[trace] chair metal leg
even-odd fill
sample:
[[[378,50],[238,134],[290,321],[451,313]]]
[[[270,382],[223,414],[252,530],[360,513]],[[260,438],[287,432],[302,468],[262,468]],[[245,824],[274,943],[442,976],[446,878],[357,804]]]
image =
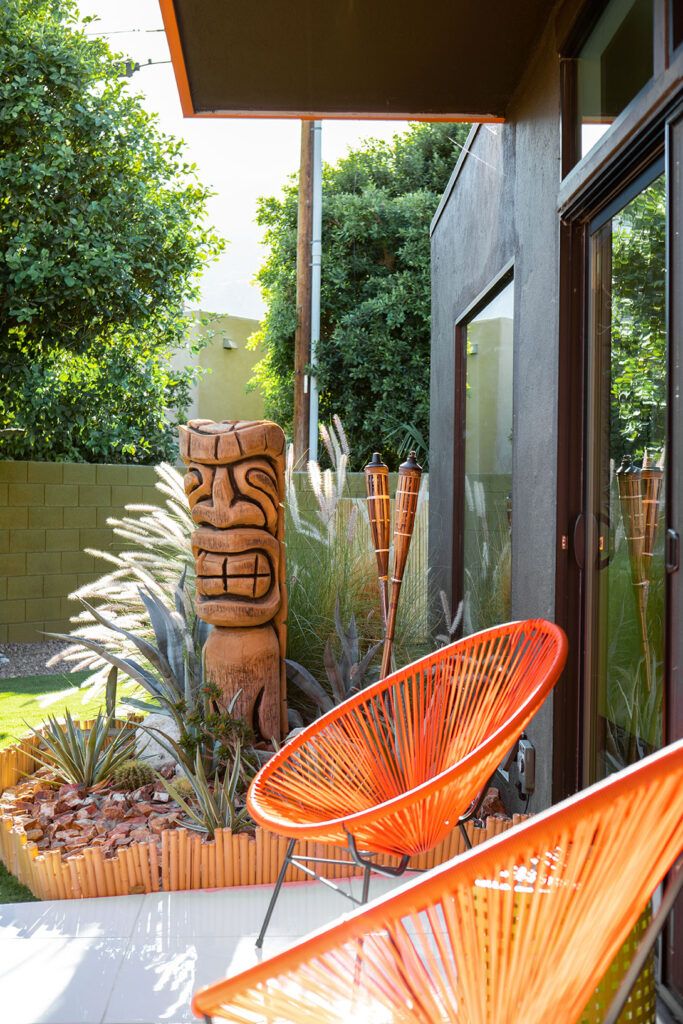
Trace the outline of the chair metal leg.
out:
[[[465,828],[463,820],[459,820],[458,825],[459,829],[464,841],[467,850],[472,849],[472,844],[466,829]]]
[[[375,863],[358,851],[355,839],[351,833],[347,831],[347,840],[350,854],[354,862],[365,870],[373,871],[383,876],[392,878],[401,876],[407,869],[410,859],[410,855],[406,855],[402,857],[397,867],[393,868]]]
[[[291,839],[288,844],[287,850],[276,883],[260,932],[255,944],[258,949],[262,947],[266,932],[269,925],[280,890],[284,881],[287,870],[291,862],[291,857],[296,841],[295,839]]]
[[[361,903],[366,904],[368,900],[371,874],[371,868],[369,866],[364,867],[363,880]]]

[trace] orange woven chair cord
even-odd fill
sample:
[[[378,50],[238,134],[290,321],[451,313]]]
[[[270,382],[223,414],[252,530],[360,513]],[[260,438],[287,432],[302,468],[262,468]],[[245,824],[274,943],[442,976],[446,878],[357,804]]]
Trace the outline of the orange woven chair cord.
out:
[[[543,620],[530,620],[497,627],[456,642],[387,677],[327,713],[282,748],[261,770],[249,788],[248,807],[257,824],[289,837],[345,845],[348,831],[362,848],[398,856],[419,854],[436,846],[455,826],[556,683],[566,660],[567,642],[561,628]]]
[[[509,1024],[574,1024],[653,892],[683,848],[683,740],[482,846],[411,882],[277,956],[229,980],[215,984],[194,996],[194,1012],[231,1021],[310,1024]]]

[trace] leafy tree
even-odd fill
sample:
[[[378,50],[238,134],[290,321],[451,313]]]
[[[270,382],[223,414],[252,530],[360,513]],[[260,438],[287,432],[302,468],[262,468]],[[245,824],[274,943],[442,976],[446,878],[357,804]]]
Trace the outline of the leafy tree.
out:
[[[187,345],[187,302],[196,297],[199,271],[222,249],[222,243],[204,221],[208,194],[183,156],[182,143],[162,133],[124,77],[122,57],[114,55],[102,39],[85,35],[72,0],[3,0],[0,22],[0,347],[0,427],[23,427],[3,449],[3,455],[96,461],[153,462],[172,453],[173,431],[163,412],[182,409],[194,371],[173,371],[170,353]]]
[[[618,466],[624,453],[641,460],[645,447],[658,458],[664,443],[667,383],[666,366],[666,197],[665,180],[663,174],[633,199],[611,222],[612,287],[611,318],[611,453]]]
[[[464,124],[418,124],[389,143],[373,140],[323,171],[323,262],[321,312],[321,337],[317,357],[321,420],[340,414],[360,466],[374,447],[378,446],[394,462],[408,426],[415,436],[428,437],[429,417],[430,297],[430,258],[429,225],[468,130]],[[258,205],[258,223],[263,226],[270,253],[258,277],[268,307],[263,327],[252,342],[265,348],[264,358],[257,364],[254,379],[265,397],[268,413],[290,429],[292,418],[294,339],[296,323],[296,258],[297,180],[291,180],[280,197],[263,198]]]

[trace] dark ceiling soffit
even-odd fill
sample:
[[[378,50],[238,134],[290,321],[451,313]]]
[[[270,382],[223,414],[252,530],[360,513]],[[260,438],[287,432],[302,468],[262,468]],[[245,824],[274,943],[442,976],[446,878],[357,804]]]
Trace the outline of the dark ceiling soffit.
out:
[[[251,0],[159,0],[184,115],[188,117],[227,117],[364,118],[492,122],[504,120],[506,106],[526,66],[527,58],[548,15],[546,0],[525,0],[523,17],[509,0],[491,0],[488,5],[471,4],[471,0],[431,0],[417,18],[412,0]]]

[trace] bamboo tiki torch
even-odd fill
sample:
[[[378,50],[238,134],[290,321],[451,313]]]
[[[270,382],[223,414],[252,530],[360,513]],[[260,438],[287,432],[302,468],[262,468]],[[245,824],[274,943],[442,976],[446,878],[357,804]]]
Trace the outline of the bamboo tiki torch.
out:
[[[388,584],[390,529],[390,504],[388,467],[382,462],[381,453],[375,452],[371,460],[365,468],[365,475],[368,509],[372,540],[376,555],[378,579],[383,630],[386,632],[388,608]]]
[[[644,538],[643,554],[645,577],[649,582],[652,578],[652,571],[653,559],[659,516],[664,471],[663,466],[664,452],[659,463],[655,463],[645,448],[641,472],[641,480],[643,484]]]
[[[623,519],[631,568],[632,582],[635,590],[639,616],[647,686],[649,691],[652,685],[650,657],[650,649],[647,618],[648,586],[649,586],[644,556],[645,540],[644,512],[641,473],[640,469],[633,465],[630,455],[624,455],[621,466],[616,473]]]
[[[409,457],[399,468],[395,508],[394,549],[394,561],[384,649],[380,678],[384,678],[390,671],[397,611],[405,568],[414,528],[422,469],[416,460],[416,453],[411,451]]]

